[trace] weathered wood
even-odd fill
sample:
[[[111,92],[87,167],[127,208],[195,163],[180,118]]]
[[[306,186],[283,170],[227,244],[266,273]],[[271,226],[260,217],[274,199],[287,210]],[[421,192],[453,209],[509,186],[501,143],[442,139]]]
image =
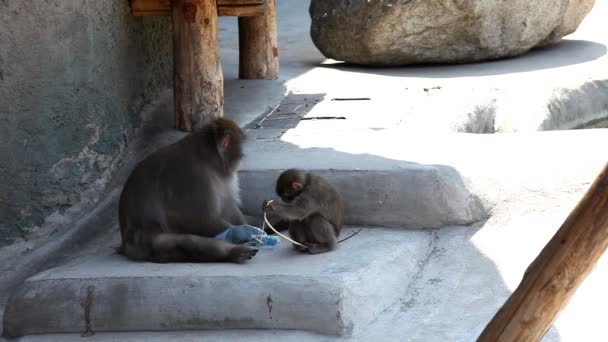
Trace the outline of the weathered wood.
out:
[[[176,127],[181,130],[188,131],[197,131],[206,123],[216,117],[222,116],[224,99],[223,86],[223,75],[219,60],[218,23],[216,0],[172,0],[175,79],[174,83]]]
[[[279,72],[278,45],[277,37],[276,16],[276,5],[275,0],[267,0],[265,17],[239,17],[238,21],[239,35],[239,77],[242,79],[277,79]]]
[[[160,16],[164,15],[169,16],[171,15],[171,0],[131,0],[131,8],[133,16]]]
[[[263,16],[265,9],[265,0],[216,0],[218,16]],[[171,15],[171,0],[131,0],[131,7],[133,15],[138,16],[167,16]]]
[[[131,0],[131,7],[133,15],[138,16],[171,15],[171,0]]]
[[[217,0],[217,4],[218,6],[227,5],[244,5],[259,4],[263,4],[265,0]]]
[[[608,246],[608,163],[588,191],[557,232],[526,271],[522,281],[516,290],[498,312],[479,337],[478,342],[503,342],[512,341],[523,342],[540,340],[582,282],[595,265]]]
[[[231,6],[227,5],[219,6],[218,9],[218,16],[229,16],[248,17],[252,17],[263,16],[265,12],[265,8],[266,8],[265,4],[256,4],[252,5],[237,5]]]

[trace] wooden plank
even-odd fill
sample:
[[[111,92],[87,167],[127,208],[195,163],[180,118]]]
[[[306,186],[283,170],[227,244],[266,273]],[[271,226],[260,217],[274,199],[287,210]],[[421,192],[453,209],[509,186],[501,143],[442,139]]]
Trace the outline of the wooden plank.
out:
[[[266,9],[265,0],[217,0],[217,10],[219,16],[263,16]],[[167,16],[171,15],[171,0],[131,0],[131,6],[133,15],[138,16]]]
[[[227,5],[244,5],[259,4],[263,4],[265,0],[217,0],[217,4],[218,6]]]
[[[582,282],[595,265],[608,246],[608,163],[577,206],[571,213],[558,231],[528,268],[520,285],[494,317],[479,337],[478,342],[515,342],[540,341],[553,322]]]
[[[238,21],[239,29],[239,78],[244,79],[277,79],[279,71],[278,49],[276,19],[276,5],[275,0],[268,0],[266,15],[262,17],[239,17]]]
[[[186,131],[198,131],[208,122],[215,118],[223,115],[224,92],[223,85],[223,76],[219,59],[218,22],[216,0],[173,0],[172,4],[175,76],[174,85],[174,93],[176,128]]]
[[[142,17],[145,16],[168,16],[170,15],[170,11],[158,11],[148,10],[146,11],[133,11],[132,15]]]
[[[243,17],[264,16],[265,12],[266,6],[265,4],[254,4],[252,5],[244,5],[232,6],[224,5],[218,7],[218,16],[234,16]]]
[[[171,0],[131,0],[131,7],[133,15],[138,16],[163,15],[171,15]]]

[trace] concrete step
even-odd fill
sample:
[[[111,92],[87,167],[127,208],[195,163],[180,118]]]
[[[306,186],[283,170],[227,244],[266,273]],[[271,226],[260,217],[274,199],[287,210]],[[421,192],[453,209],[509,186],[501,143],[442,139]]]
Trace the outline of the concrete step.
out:
[[[330,336],[302,330],[252,329],[106,332],[96,331],[94,335],[83,339],[80,333],[44,334],[28,335],[17,340],[21,342],[179,342],[186,341],[209,342],[222,341],[265,342],[269,341],[298,342],[413,341],[418,342],[435,341],[474,342],[487,323],[510,295],[530,261],[553,233],[555,224],[538,219],[539,211],[529,213],[524,219],[518,215],[516,229],[505,232],[504,222],[496,226],[491,224],[479,231],[470,227],[448,227],[431,231],[430,243],[426,260],[411,282],[402,284],[385,295],[399,296],[398,300],[374,317],[373,321],[357,331],[349,338]],[[601,324],[606,317],[581,307],[593,307],[601,300],[608,281],[608,258],[604,258],[583,285],[561,316],[577,316],[568,318],[568,325],[562,324],[551,328],[542,341],[546,342],[587,341],[608,341],[608,334]],[[509,278],[507,269],[513,265],[515,257],[511,246],[518,245],[518,256],[529,254],[516,262],[518,271]],[[420,231],[402,230],[403,239],[409,240]],[[402,261],[395,261],[392,271],[401,269]],[[487,230],[496,229],[504,232],[488,234]],[[554,216],[556,212],[544,213],[545,217]],[[273,298],[273,318],[276,304]],[[289,264],[291,259],[283,259],[284,263]],[[367,310],[369,306],[362,306],[360,310]],[[520,236],[527,236],[523,242]],[[498,245],[505,246],[502,251]]]
[[[393,229],[369,228],[363,230],[359,235],[341,243],[335,252],[312,256],[295,252],[285,241],[274,250],[261,250],[253,260],[246,265],[226,264],[159,264],[130,262],[120,255],[112,254],[83,260],[43,272],[27,280],[11,297],[4,314],[4,333],[8,336],[48,333],[78,333],[89,334],[95,332],[248,329],[294,329],[330,335],[349,336],[364,328],[389,306],[398,301],[404,287],[411,282],[430,252],[431,231],[413,231]],[[346,229],[341,236],[349,236],[352,229]]]
[[[421,144],[433,144],[435,140],[431,137],[423,140],[414,140],[398,132],[385,136],[386,132],[374,132],[367,129],[341,131],[317,129],[313,131],[298,129],[274,129],[251,129],[247,131],[246,155],[239,173],[243,211],[250,216],[260,216],[262,203],[266,199],[277,198],[274,191],[276,179],[282,171],[289,168],[298,168],[312,171],[329,179],[337,188],[345,200],[345,218],[347,224],[415,228],[435,228],[451,225],[469,225],[487,218],[487,213],[476,195],[470,191],[467,182],[455,168],[449,165],[418,163],[414,160],[384,157],[383,152],[394,150],[394,146],[402,146],[405,150]],[[354,151],[342,152],[338,147],[351,143]]]
[[[545,184],[561,184],[565,180],[557,178],[551,169],[571,170],[574,176],[579,165],[603,164],[596,151],[608,143],[608,129],[499,134],[434,134],[415,132],[402,129],[337,129],[300,122],[291,128],[267,128],[249,129],[244,160],[239,174],[243,211],[252,216],[260,216],[263,199],[277,198],[273,187],[280,172],[291,167],[306,169],[321,174],[334,183],[345,199],[346,224],[400,227],[438,227],[456,225],[470,225],[488,218],[491,208],[489,204],[497,194],[497,180],[505,178],[523,178],[527,174],[538,174],[538,180]],[[513,186],[524,185],[514,181]]]

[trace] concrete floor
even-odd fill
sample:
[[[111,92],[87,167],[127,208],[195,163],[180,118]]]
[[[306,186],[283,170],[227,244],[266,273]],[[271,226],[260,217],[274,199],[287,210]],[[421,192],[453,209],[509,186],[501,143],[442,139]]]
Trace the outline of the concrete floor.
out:
[[[305,114],[309,117],[342,116],[346,119],[303,121],[270,137],[271,130],[254,132],[263,138],[250,143],[245,168],[276,169],[277,160],[318,169],[332,168],[342,160],[367,161],[369,169],[397,166],[404,162],[449,165],[461,175],[468,190],[478,196],[490,216],[488,220],[468,227],[445,227],[433,230],[432,249],[410,282],[397,289],[399,298],[350,339],[364,341],[375,339],[390,341],[473,341],[491,317],[518,284],[526,268],[571,211],[605,163],[608,129],[536,133],[540,130],[574,127],[606,115],[608,68],[606,25],[607,2],[599,1],[580,29],[561,44],[509,60],[469,65],[372,69],[351,67],[323,58],[312,44],[307,33],[309,25],[306,0],[282,0],[278,2],[281,78],[276,81],[245,81],[237,79],[238,49],[235,18],[222,18],[220,35],[226,88],[226,114],[244,126],[258,116],[272,111],[287,94],[323,95],[325,99]],[[133,146],[129,159],[105,200],[76,224],[64,224],[48,244],[30,241],[0,251],[9,264],[0,278],[1,289],[45,268],[62,265],[85,255],[105,254],[116,242],[115,201],[120,186],[135,159],[183,135],[170,129],[170,93],[149,109],[149,122],[140,132],[140,143]],[[608,307],[608,257],[604,257],[559,317],[543,341],[608,341],[603,308]],[[337,338],[301,331],[275,330],[227,330],[223,331],[100,333],[86,339],[92,341],[210,341],[221,340],[264,341],[275,339],[294,341],[329,341]],[[310,160],[287,153],[270,155],[264,144],[284,144],[305,156],[314,149],[322,151]],[[28,336],[22,341],[59,341],[82,340],[79,334]],[[366,104],[335,101],[331,98],[370,97]],[[502,134],[470,135],[456,132],[511,132]],[[404,239],[420,232],[403,229]],[[74,244],[83,247],[79,252],[72,252]],[[53,254],[49,263],[41,261]]]

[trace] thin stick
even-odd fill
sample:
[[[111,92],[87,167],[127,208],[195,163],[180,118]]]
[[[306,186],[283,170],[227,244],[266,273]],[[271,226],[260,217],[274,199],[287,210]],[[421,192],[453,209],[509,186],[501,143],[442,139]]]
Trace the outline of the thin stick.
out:
[[[263,218],[264,220],[262,224],[262,229],[264,229],[264,225],[268,225],[276,234],[291,242],[295,244],[303,247],[308,248],[308,246],[302,244],[282,234],[272,226],[272,224],[268,221],[266,210],[264,210],[263,213]],[[349,239],[356,235],[357,235],[361,232],[363,228],[360,228],[360,229],[356,231],[349,236],[343,239],[338,241],[338,243],[340,243]],[[269,204],[273,201],[271,200],[267,203]]]
[[[351,234],[351,235],[343,239],[338,241],[338,243],[344,242],[345,241],[351,238],[356,235],[357,235],[361,232],[363,228],[361,228],[359,229]]]
[[[262,126],[261,124],[271,115],[272,115],[281,104],[282,103],[279,103],[267,114],[257,123],[255,127],[258,128],[262,128]]]
[[[267,217],[266,211],[264,211],[264,221],[276,234],[285,239],[295,244],[305,248],[308,248],[308,246],[302,244],[282,234],[273,227],[268,220]]]

